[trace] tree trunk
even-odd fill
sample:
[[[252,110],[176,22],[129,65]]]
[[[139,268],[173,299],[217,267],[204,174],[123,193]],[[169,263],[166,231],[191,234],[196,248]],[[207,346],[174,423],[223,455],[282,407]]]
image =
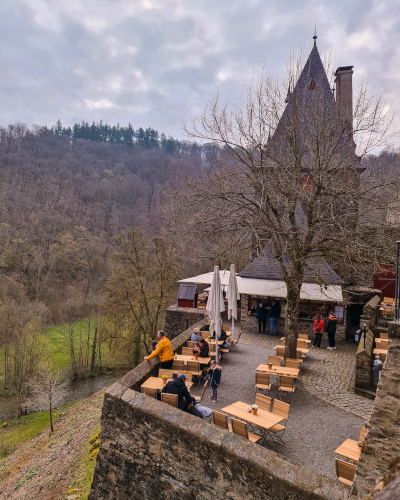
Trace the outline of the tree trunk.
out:
[[[96,353],[97,332],[97,327],[95,327],[93,342],[92,354],[91,367],[91,372],[93,375],[94,370]]]
[[[301,284],[287,283],[287,303],[285,313],[285,358],[296,358],[296,354],[298,331],[298,325],[299,307]]]
[[[54,432],[53,427],[52,410],[52,400],[50,396],[49,402],[49,406],[50,422],[51,431],[52,433]],[[50,383],[50,393],[52,389],[51,386],[51,381]]]

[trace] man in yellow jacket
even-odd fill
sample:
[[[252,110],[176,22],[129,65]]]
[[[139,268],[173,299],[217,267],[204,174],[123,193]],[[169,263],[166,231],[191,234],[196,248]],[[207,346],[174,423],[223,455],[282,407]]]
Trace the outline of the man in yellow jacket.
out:
[[[148,356],[143,359],[145,360],[149,360],[153,358],[158,355],[160,356],[161,364],[161,368],[166,369],[171,369],[174,358],[174,354],[171,345],[170,340],[164,335],[164,331],[158,331],[157,336],[158,344],[155,350]]]

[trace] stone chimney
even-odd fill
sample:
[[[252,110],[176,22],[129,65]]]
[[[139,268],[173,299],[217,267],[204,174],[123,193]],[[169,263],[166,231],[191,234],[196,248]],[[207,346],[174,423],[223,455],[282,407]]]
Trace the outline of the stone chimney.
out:
[[[338,104],[342,114],[344,122],[348,123],[351,131],[353,130],[353,105],[352,84],[353,66],[347,66],[345,67],[339,67],[336,71],[335,75],[336,93],[336,101]]]

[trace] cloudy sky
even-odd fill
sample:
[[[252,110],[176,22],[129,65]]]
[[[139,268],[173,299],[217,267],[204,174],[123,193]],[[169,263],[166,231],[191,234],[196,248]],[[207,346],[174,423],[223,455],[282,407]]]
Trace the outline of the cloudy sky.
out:
[[[317,23],[318,45],[322,51],[326,46],[334,52],[339,65],[354,65],[355,81],[363,74],[371,78],[379,90],[385,90],[388,101],[394,101],[395,112],[400,117],[400,4],[399,0],[184,0],[0,0],[0,62],[1,66],[0,93],[0,125],[18,122],[51,126],[60,118],[63,124],[70,125],[83,120],[125,125],[130,122],[134,128],[150,126],[178,138],[182,137],[181,126],[182,118],[194,116],[219,90],[222,97],[236,102],[253,72],[258,75],[264,62],[267,71],[279,73],[291,48],[306,41],[306,49],[311,51],[314,23]]]

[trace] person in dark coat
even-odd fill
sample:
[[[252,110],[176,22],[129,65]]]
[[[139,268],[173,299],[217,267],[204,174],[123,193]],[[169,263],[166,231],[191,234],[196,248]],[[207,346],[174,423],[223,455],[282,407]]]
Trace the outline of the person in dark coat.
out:
[[[168,394],[176,394],[178,397],[178,408],[193,415],[203,418],[201,413],[195,408],[195,398],[191,396],[186,386],[185,382],[188,380],[184,374],[180,374],[177,378],[169,382],[163,387],[162,392]],[[189,405],[194,405],[192,406],[189,409]]]
[[[227,334],[225,330],[221,329],[221,335],[218,337],[218,341],[222,341],[223,343],[220,347],[224,349],[227,349],[228,347],[226,343],[227,339]],[[214,338],[215,336],[215,331],[214,333]]]
[[[227,349],[228,347],[226,343],[227,338],[227,334],[225,330],[221,328],[221,333],[219,337],[218,336],[218,341],[223,341],[223,343],[220,347]],[[215,339],[216,334],[215,329],[211,337],[213,339]]]
[[[217,389],[220,384],[221,378],[221,368],[220,368],[215,360],[210,361],[210,370],[208,371],[209,379],[209,383],[213,390],[213,395],[209,398],[213,401],[211,402],[216,402],[217,398]]]
[[[274,301],[270,309],[270,326],[271,330],[270,334],[273,335],[278,335],[279,333],[279,320],[281,311],[281,307],[279,302]]]
[[[267,309],[265,308],[263,303],[259,303],[259,304],[256,310],[256,317],[258,321],[259,327],[259,333],[261,333],[261,324],[263,328],[263,333],[265,333],[266,327],[267,313]]]
[[[335,343],[335,335],[338,318],[333,314],[335,313],[330,312],[328,318],[326,319],[325,326],[325,331],[328,335],[329,346],[326,348],[329,350],[336,350]]]
[[[201,338],[198,343],[193,349],[193,354],[198,354],[200,359],[201,358],[208,358],[209,356],[209,347],[208,343],[205,339]],[[208,363],[206,364],[200,364],[200,369],[205,370],[203,369],[208,367]]]

